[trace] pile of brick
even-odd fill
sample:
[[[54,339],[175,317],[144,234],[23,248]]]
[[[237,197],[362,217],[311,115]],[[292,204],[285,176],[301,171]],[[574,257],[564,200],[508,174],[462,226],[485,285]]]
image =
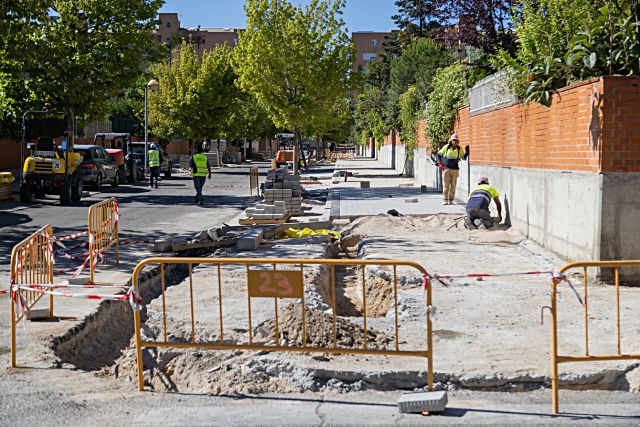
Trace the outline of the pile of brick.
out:
[[[300,182],[300,175],[291,175],[285,167],[280,169],[268,171],[263,194],[265,204],[274,204],[280,201],[285,203],[286,210],[293,215],[302,215],[303,211],[301,203],[302,189]]]
[[[249,218],[260,220],[267,220],[284,219],[288,214],[284,201],[277,201],[273,204],[264,204],[258,203],[255,207],[246,209],[244,214]]]

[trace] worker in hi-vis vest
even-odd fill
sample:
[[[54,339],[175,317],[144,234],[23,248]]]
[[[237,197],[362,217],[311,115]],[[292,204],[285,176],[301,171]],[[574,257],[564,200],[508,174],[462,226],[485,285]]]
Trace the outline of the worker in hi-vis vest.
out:
[[[475,228],[485,229],[491,227],[495,224],[494,220],[490,214],[489,207],[492,199],[495,203],[498,211],[497,223],[502,222],[502,207],[499,198],[499,194],[495,188],[490,185],[488,177],[480,177],[478,184],[470,193],[466,207],[467,212],[467,216],[465,220],[465,227],[468,229],[477,229]]]
[[[149,179],[149,188],[158,188],[158,180],[160,173],[160,167],[162,160],[162,156],[159,149],[155,143],[152,143],[148,152]]]
[[[454,204],[457,181],[459,173],[459,160],[467,160],[469,153],[469,145],[465,146],[464,150],[460,147],[457,134],[453,133],[450,137],[447,144],[437,153],[437,156],[440,167],[444,170],[443,175],[443,205]]]
[[[202,154],[203,150],[201,145],[196,145],[196,153],[190,159],[189,164],[192,174],[196,194],[195,203],[199,205],[203,203],[204,199],[202,194],[202,190],[206,181],[206,177],[208,174],[208,179],[211,179],[211,171],[208,159],[206,155]]]

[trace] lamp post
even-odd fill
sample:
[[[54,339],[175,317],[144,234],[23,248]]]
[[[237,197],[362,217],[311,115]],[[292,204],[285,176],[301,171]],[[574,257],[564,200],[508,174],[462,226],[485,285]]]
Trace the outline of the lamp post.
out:
[[[144,109],[145,117],[145,125],[144,129],[145,135],[144,139],[145,143],[144,156],[144,165],[143,167],[145,178],[146,179],[148,168],[148,89],[157,90],[159,86],[159,82],[155,79],[151,79],[145,86],[145,105]]]

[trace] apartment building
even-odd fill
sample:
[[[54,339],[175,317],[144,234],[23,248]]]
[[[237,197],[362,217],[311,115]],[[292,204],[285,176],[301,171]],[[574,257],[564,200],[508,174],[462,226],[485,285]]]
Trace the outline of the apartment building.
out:
[[[387,32],[380,32],[361,31],[352,33],[352,40],[356,48],[356,57],[354,63],[354,71],[361,69],[366,70],[368,62],[376,58],[382,51],[382,47],[386,37],[391,33]]]
[[[195,49],[197,54],[201,56],[204,51],[211,49],[219,45],[226,44],[232,47],[237,43],[239,30],[232,28],[204,28],[199,26],[196,28],[181,28],[178,13],[159,13],[160,26],[154,35],[159,43],[170,43],[174,38],[179,37],[190,41]]]
[[[204,28],[199,26],[196,28],[181,28],[178,13],[159,13],[160,26],[154,35],[159,43],[170,43],[172,39],[178,36],[191,41],[197,53],[200,55],[206,50],[225,43],[233,47],[238,42],[238,34],[243,29],[225,28]],[[389,32],[377,32],[361,31],[352,33],[352,39],[356,49],[356,57],[353,70],[366,69],[367,63],[377,57],[381,52],[383,43]]]

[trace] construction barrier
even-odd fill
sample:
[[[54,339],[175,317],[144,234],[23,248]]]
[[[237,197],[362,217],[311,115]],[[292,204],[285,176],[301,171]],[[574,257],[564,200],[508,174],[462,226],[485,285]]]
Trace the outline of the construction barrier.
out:
[[[46,225],[16,245],[12,251],[10,264],[11,278],[11,304],[11,366],[16,368],[16,328],[17,324],[41,298],[43,294],[34,290],[15,288],[25,285],[53,285],[53,273],[54,257],[52,243],[52,229],[51,225]],[[53,295],[49,295],[48,317],[53,316],[54,302]]]
[[[250,195],[250,201],[253,202],[253,189],[257,190],[256,191],[256,194],[259,195],[259,172],[258,168],[251,168],[250,171],[249,179]]]
[[[430,391],[433,385],[432,313],[436,312],[432,305],[432,290],[426,270],[416,262],[389,260],[228,258],[149,258],[139,263],[132,273],[133,299],[140,302],[139,275],[146,266],[160,265],[163,330],[162,336],[154,340],[142,340],[140,310],[134,310],[135,332],[139,390],[144,391],[142,351],[145,347],[222,350],[243,350],[366,355],[409,356],[426,358],[427,384]],[[367,333],[367,319],[373,315],[367,313],[366,267],[376,267],[391,270],[390,275],[394,281],[389,280],[393,297],[389,309],[395,311],[395,339],[389,339],[382,348],[374,343],[368,342]],[[404,275],[406,269],[416,270],[423,278],[425,285],[425,336],[416,343],[405,343],[401,350],[398,314],[398,267],[402,268],[400,274]],[[351,337],[357,345],[352,348],[343,346],[337,341],[336,268],[351,268],[359,290],[360,279],[362,286],[362,322],[364,334],[362,338]],[[305,272],[309,271],[319,271],[327,287],[327,298],[331,303],[331,320],[326,319],[325,325],[329,326],[332,322],[332,343],[324,346],[308,345],[308,337],[328,331],[309,330],[305,300]],[[191,336],[185,340],[167,333],[167,318],[174,319],[173,313],[167,314],[167,309],[174,306],[176,300],[167,301],[165,274],[167,265],[188,265],[188,299],[190,314]],[[206,289],[217,301],[212,308],[196,307],[209,315],[217,311],[218,319],[213,316],[213,324],[217,323],[218,337],[215,341],[196,340],[196,329],[193,269],[194,264],[201,268],[212,267],[213,283],[206,283]],[[225,341],[223,313],[227,313],[232,309],[224,307],[226,298],[244,298],[246,292],[248,343]],[[255,313],[252,318],[252,300],[261,316],[269,305],[265,299],[275,300],[274,345],[256,340],[254,329]],[[288,306],[297,314],[299,308],[302,314],[294,322],[301,332],[301,342],[294,341],[283,343],[284,324],[280,325],[278,305],[279,300],[289,300],[292,304]],[[222,278],[222,269],[233,269],[231,277],[246,283],[239,292],[238,287],[224,286]],[[197,301],[203,301],[202,293],[197,290]],[[238,317],[237,306],[233,316]]]
[[[552,282],[551,303],[550,307],[552,323],[552,395],[553,413],[559,413],[559,381],[558,366],[561,363],[629,360],[640,360],[640,353],[632,354],[622,353],[621,339],[619,269],[625,267],[640,267],[640,260],[629,260],[627,261],[602,261],[569,263],[562,267],[559,273],[555,274]],[[615,287],[610,290],[615,293],[616,321],[616,350],[612,353],[594,355],[590,353],[589,334],[588,273],[586,269],[595,267],[600,268],[614,268]],[[575,355],[559,354],[558,345],[558,293],[557,286],[566,281],[574,289],[565,273],[570,269],[582,268],[583,282],[583,293],[580,299],[583,309],[584,331],[584,353]]]
[[[94,282],[94,270],[99,259],[104,256],[111,246],[115,246],[116,259],[116,263],[119,264],[119,249],[118,230],[119,210],[118,203],[116,198],[111,198],[102,202],[90,206],[88,214],[89,253],[88,257],[90,270],[90,281]]]

